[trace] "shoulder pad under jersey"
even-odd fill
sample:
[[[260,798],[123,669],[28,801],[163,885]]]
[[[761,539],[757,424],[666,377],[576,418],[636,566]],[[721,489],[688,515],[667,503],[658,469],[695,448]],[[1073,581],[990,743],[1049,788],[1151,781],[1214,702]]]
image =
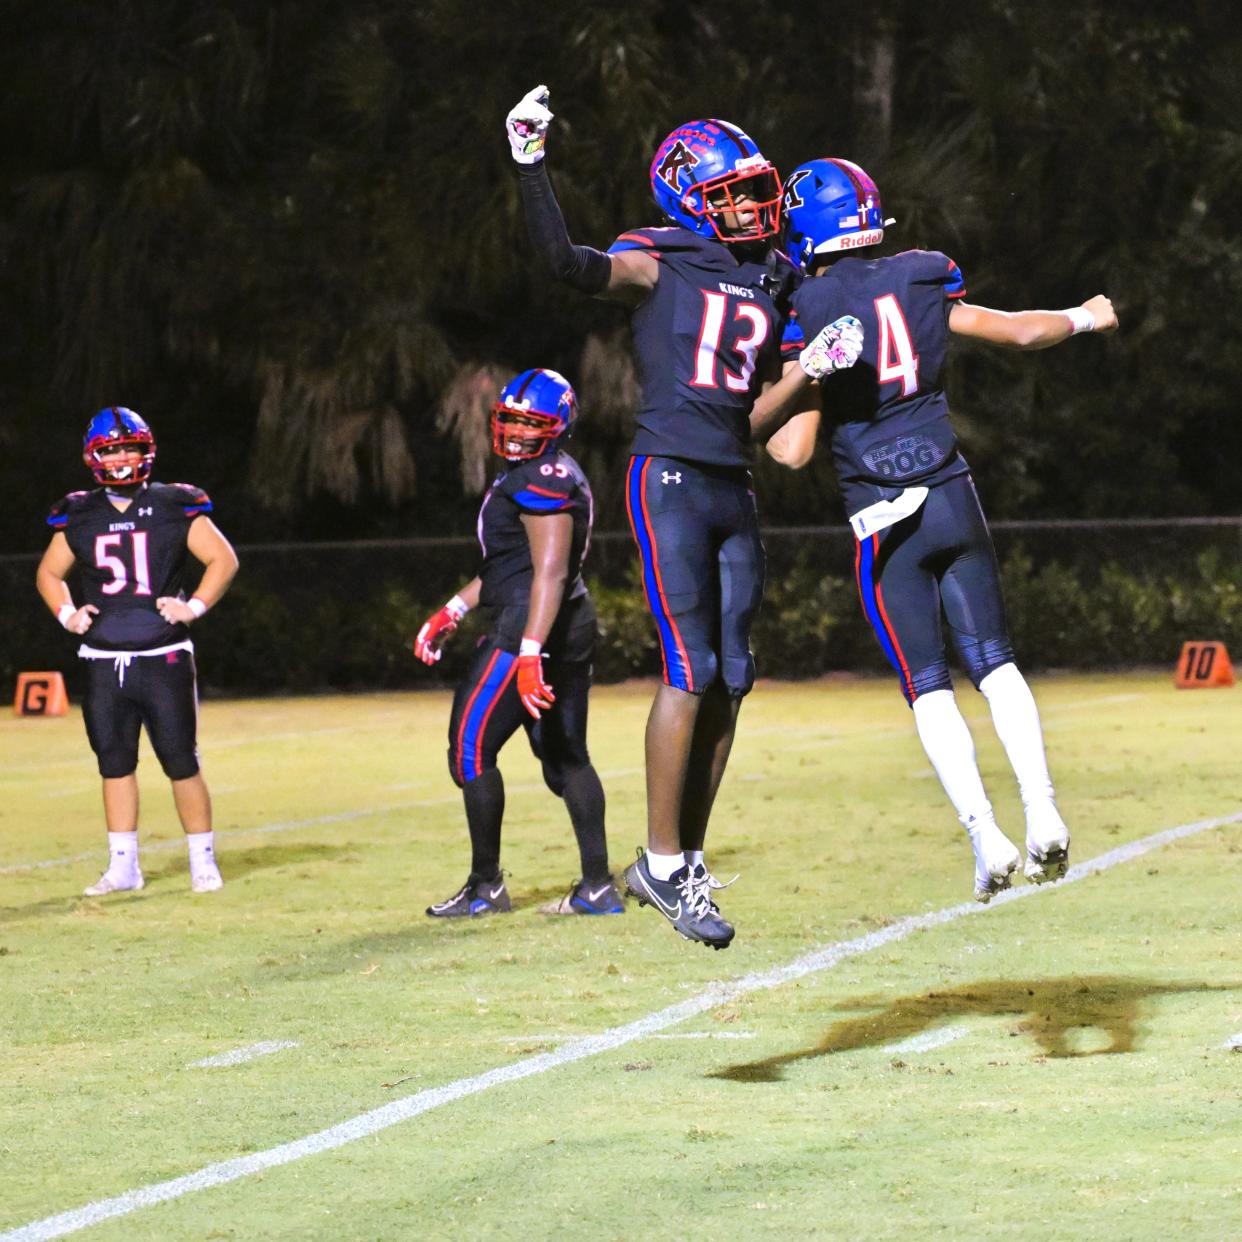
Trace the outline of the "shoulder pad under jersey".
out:
[[[86,499],[93,494],[86,490],[72,492],[63,497],[52,506],[47,517],[47,524],[58,529],[65,527],[70,519],[71,514],[82,506]]]

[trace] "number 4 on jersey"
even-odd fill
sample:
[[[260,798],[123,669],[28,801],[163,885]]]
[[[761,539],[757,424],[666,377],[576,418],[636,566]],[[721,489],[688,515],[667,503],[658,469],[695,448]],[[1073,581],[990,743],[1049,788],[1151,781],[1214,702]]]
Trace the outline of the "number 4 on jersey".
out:
[[[902,396],[912,396],[918,389],[918,356],[914,350],[908,326],[897,298],[890,293],[874,299],[874,304],[880,331],[878,351],[878,378],[880,383],[900,382]]]

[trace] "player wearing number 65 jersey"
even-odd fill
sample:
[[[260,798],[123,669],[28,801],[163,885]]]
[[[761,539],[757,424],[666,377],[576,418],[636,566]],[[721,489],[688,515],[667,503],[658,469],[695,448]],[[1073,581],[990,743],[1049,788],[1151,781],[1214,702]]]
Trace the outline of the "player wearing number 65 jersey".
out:
[[[915,250],[879,259],[856,253],[881,241],[886,224],[876,183],[860,167],[842,159],[817,159],[794,169],[785,182],[786,244],[791,257],[811,274],[795,295],[796,322],[807,336],[846,311],[860,318],[866,343],[857,366],[830,380],[768,444],[770,454],[793,467],[810,460],[820,419],[819,399],[831,429],[831,449],[856,539],[856,572],[863,609],[911,704],[919,737],[972,842],[975,854],[975,897],[982,902],[1008,886],[1021,857],[997,825],[976,766],[973,741],[953,696],[942,629],[942,612],[967,675],[988,701],[993,721],[1018,780],[1025,809],[1028,878],[1039,883],[1065,874],[1070,836],[1055,805],[1036,706],[1010,646],[995,554],[968,468],[951,425],[941,374],[951,334],[1019,349],[1045,349],[1083,331],[1108,332],[1118,325],[1110,301],[1101,295],[1066,311],[1002,312],[966,303],[964,278],[954,261],[939,252]],[[769,436],[781,418],[753,419],[755,435]],[[797,348],[798,332],[789,332],[788,348]]]
[[[92,896],[144,887],[137,846],[138,788],[136,776],[139,734],[144,724],[159,762],[171,782],[175,805],[188,843],[192,891],[207,893],[223,886],[214,855],[210,797],[198,761],[196,672],[189,627],[225,593],[238,567],[234,551],[207,515],[213,507],[205,492],[189,484],[161,484],[149,480],[157,448],[149,426],[134,410],[108,406],[93,417],[84,436],[84,461],[102,486],[69,494],[53,506],[47,522],[56,530],[37,570],[37,588],[45,603],[67,631],[84,639],[77,654],[87,662],[87,688],[82,711],[89,740],[98,761],[110,850],[109,867],[85,893]],[[201,562],[204,571],[188,600],[180,587],[190,559]],[[80,572],[82,603],[75,603],[66,579],[75,566]]]
[[[625,873],[630,892],[662,913],[685,938],[724,949],[735,934],[712,900],[713,882],[702,860],[708,819],[728,758],[741,702],[756,675],[748,638],[763,593],[764,559],[750,469],[752,454],[748,417],[757,400],[783,401],[787,391],[778,385],[781,329],[797,272],[773,245],[780,227],[781,187],[777,172],[743,130],[717,118],[677,126],[659,146],[650,169],[652,193],[668,226],[623,232],[606,253],[571,242],[545,170],[544,148],[550,120],[547,87],[537,87],[508,114],[507,127],[530,233],[540,259],[554,276],[582,292],[620,302],[631,309],[634,349],[643,394],[627,477],[627,508],[641,561],[646,599],[657,627],[664,676],[649,715],[646,736],[648,850]],[[846,364],[849,344],[817,354],[806,376]]]

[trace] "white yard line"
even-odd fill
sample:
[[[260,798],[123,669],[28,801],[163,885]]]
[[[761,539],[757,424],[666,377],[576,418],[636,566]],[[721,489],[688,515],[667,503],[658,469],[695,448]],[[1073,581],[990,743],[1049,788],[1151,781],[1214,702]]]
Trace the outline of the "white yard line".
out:
[[[1177,841],[1223,826],[1242,822],[1242,810],[1233,814],[1173,827],[1116,848],[1072,868],[1058,885],[1008,890],[985,907],[972,901],[920,915],[907,916],[859,938],[826,945],[785,965],[727,982],[716,982],[686,1000],[599,1034],[570,1040],[557,1049],[398,1099],[328,1128],[260,1152],[208,1165],[184,1176],[149,1185],[51,1216],[0,1234],[0,1242],[41,1242],[195,1192],[213,1188],[262,1171],[335,1149],[390,1128],[436,1108],[499,1086],[555,1070],[648,1037],[754,992],[770,989],[832,968],[846,960],[968,916],[982,914],[1089,877]]]
[[[188,1068],[212,1068],[233,1066],[286,1049],[295,1048],[300,1045],[295,1041],[260,1041],[260,1042],[190,1063]]]
[[[341,823],[383,814],[460,803],[462,794],[455,792],[449,795],[366,808],[321,816],[242,828],[215,830],[216,838],[277,834],[327,824]],[[106,846],[101,844],[100,848],[72,856],[17,863],[0,866],[0,875],[14,874],[69,865],[101,857]],[[183,838],[171,838],[147,843],[140,842],[141,853],[184,849]],[[506,795],[546,791],[546,786],[540,782],[506,786]],[[639,767],[600,772],[602,778],[610,779],[634,775],[642,771]]]
[[[931,1031],[885,1047],[883,1051],[895,1054],[925,1052],[945,1046],[966,1035],[968,1029],[964,1026],[954,1026]]]

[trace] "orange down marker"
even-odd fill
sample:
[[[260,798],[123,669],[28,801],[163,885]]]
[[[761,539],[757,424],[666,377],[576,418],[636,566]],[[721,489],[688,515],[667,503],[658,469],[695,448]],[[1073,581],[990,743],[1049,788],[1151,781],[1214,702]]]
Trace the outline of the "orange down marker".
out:
[[[1176,671],[1175,684],[1176,688],[1210,688],[1229,687],[1235,684],[1234,671],[1224,643],[1219,641],[1190,642],[1183,644]]]
[[[68,712],[68,700],[63,675],[59,672],[23,672],[18,676],[14,708],[16,715],[26,717],[63,716]]]

